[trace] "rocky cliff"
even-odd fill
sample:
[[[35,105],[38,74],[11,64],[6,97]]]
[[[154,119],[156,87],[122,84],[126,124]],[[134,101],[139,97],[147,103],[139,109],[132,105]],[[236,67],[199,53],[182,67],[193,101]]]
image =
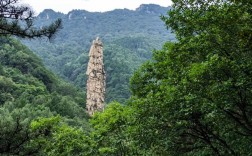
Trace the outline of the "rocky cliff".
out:
[[[91,116],[97,111],[102,111],[104,107],[105,91],[105,80],[106,76],[104,68],[103,59],[103,47],[102,43],[98,37],[93,42],[89,52],[89,60],[86,74],[88,75],[87,86],[87,94],[86,109],[89,115]]]

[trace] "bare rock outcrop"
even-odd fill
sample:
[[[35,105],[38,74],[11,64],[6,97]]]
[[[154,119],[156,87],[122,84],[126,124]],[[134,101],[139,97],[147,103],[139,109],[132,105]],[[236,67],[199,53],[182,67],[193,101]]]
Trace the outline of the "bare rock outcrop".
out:
[[[88,75],[87,86],[86,85],[87,91],[87,96],[86,107],[87,113],[91,116],[97,111],[103,111],[104,107],[105,95],[105,86],[106,86],[105,82],[106,76],[104,68],[103,59],[103,45],[100,39],[97,37],[93,42],[90,49],[89,54],[89,60],[86,74]]]

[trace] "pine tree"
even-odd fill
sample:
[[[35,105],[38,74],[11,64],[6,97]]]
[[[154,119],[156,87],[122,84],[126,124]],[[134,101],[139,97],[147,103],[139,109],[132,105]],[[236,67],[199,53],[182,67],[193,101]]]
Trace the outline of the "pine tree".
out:
[[[33,24],[34,18],[34,13],[30,7],[18,4],[20,0],[1,0],[0,3],[0,35],[9,36],[15,36],[23,38],[34,38],[47,37],[48,39],[52,39],[57,31],[62,27],[62,24],[61,19],[59,19],[55,21],[51,24],[47,26],[44,26],[39,29],[34,27],[34,22]]]

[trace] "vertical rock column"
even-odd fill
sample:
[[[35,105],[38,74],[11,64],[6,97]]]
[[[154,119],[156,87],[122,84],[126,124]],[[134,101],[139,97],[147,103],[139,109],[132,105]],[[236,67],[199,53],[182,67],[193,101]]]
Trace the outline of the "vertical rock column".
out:
[[[105,89],[105,82],[106,76],[104,68],[103,59],[103,47],[102,43],[98,37],[93,42],[89,52],[89,60],[86,74],[88,75],[87,86],[86,85],[87,91],[87,98],[86,105],[87,113],[91,116],[97,111],[101,111],[104,109]]]

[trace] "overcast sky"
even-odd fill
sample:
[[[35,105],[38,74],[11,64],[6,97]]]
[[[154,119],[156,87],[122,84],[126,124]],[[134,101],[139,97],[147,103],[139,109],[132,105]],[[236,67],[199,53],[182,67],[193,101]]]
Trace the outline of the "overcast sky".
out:
[[[39,13],[45,9],[52,9],[55,11],[66,13],[74,9],[83,9],[92,12],[96,12],[94,11],[100,12],[109,11],[115,9],[120,9],[127,8],[133,10],[137,8],[141,4],[156,4],[167,7],[171,5],[171,0],[21,0],[21,3],[23,3],[27,4],[32,7],[34,11],[38,14]]]

